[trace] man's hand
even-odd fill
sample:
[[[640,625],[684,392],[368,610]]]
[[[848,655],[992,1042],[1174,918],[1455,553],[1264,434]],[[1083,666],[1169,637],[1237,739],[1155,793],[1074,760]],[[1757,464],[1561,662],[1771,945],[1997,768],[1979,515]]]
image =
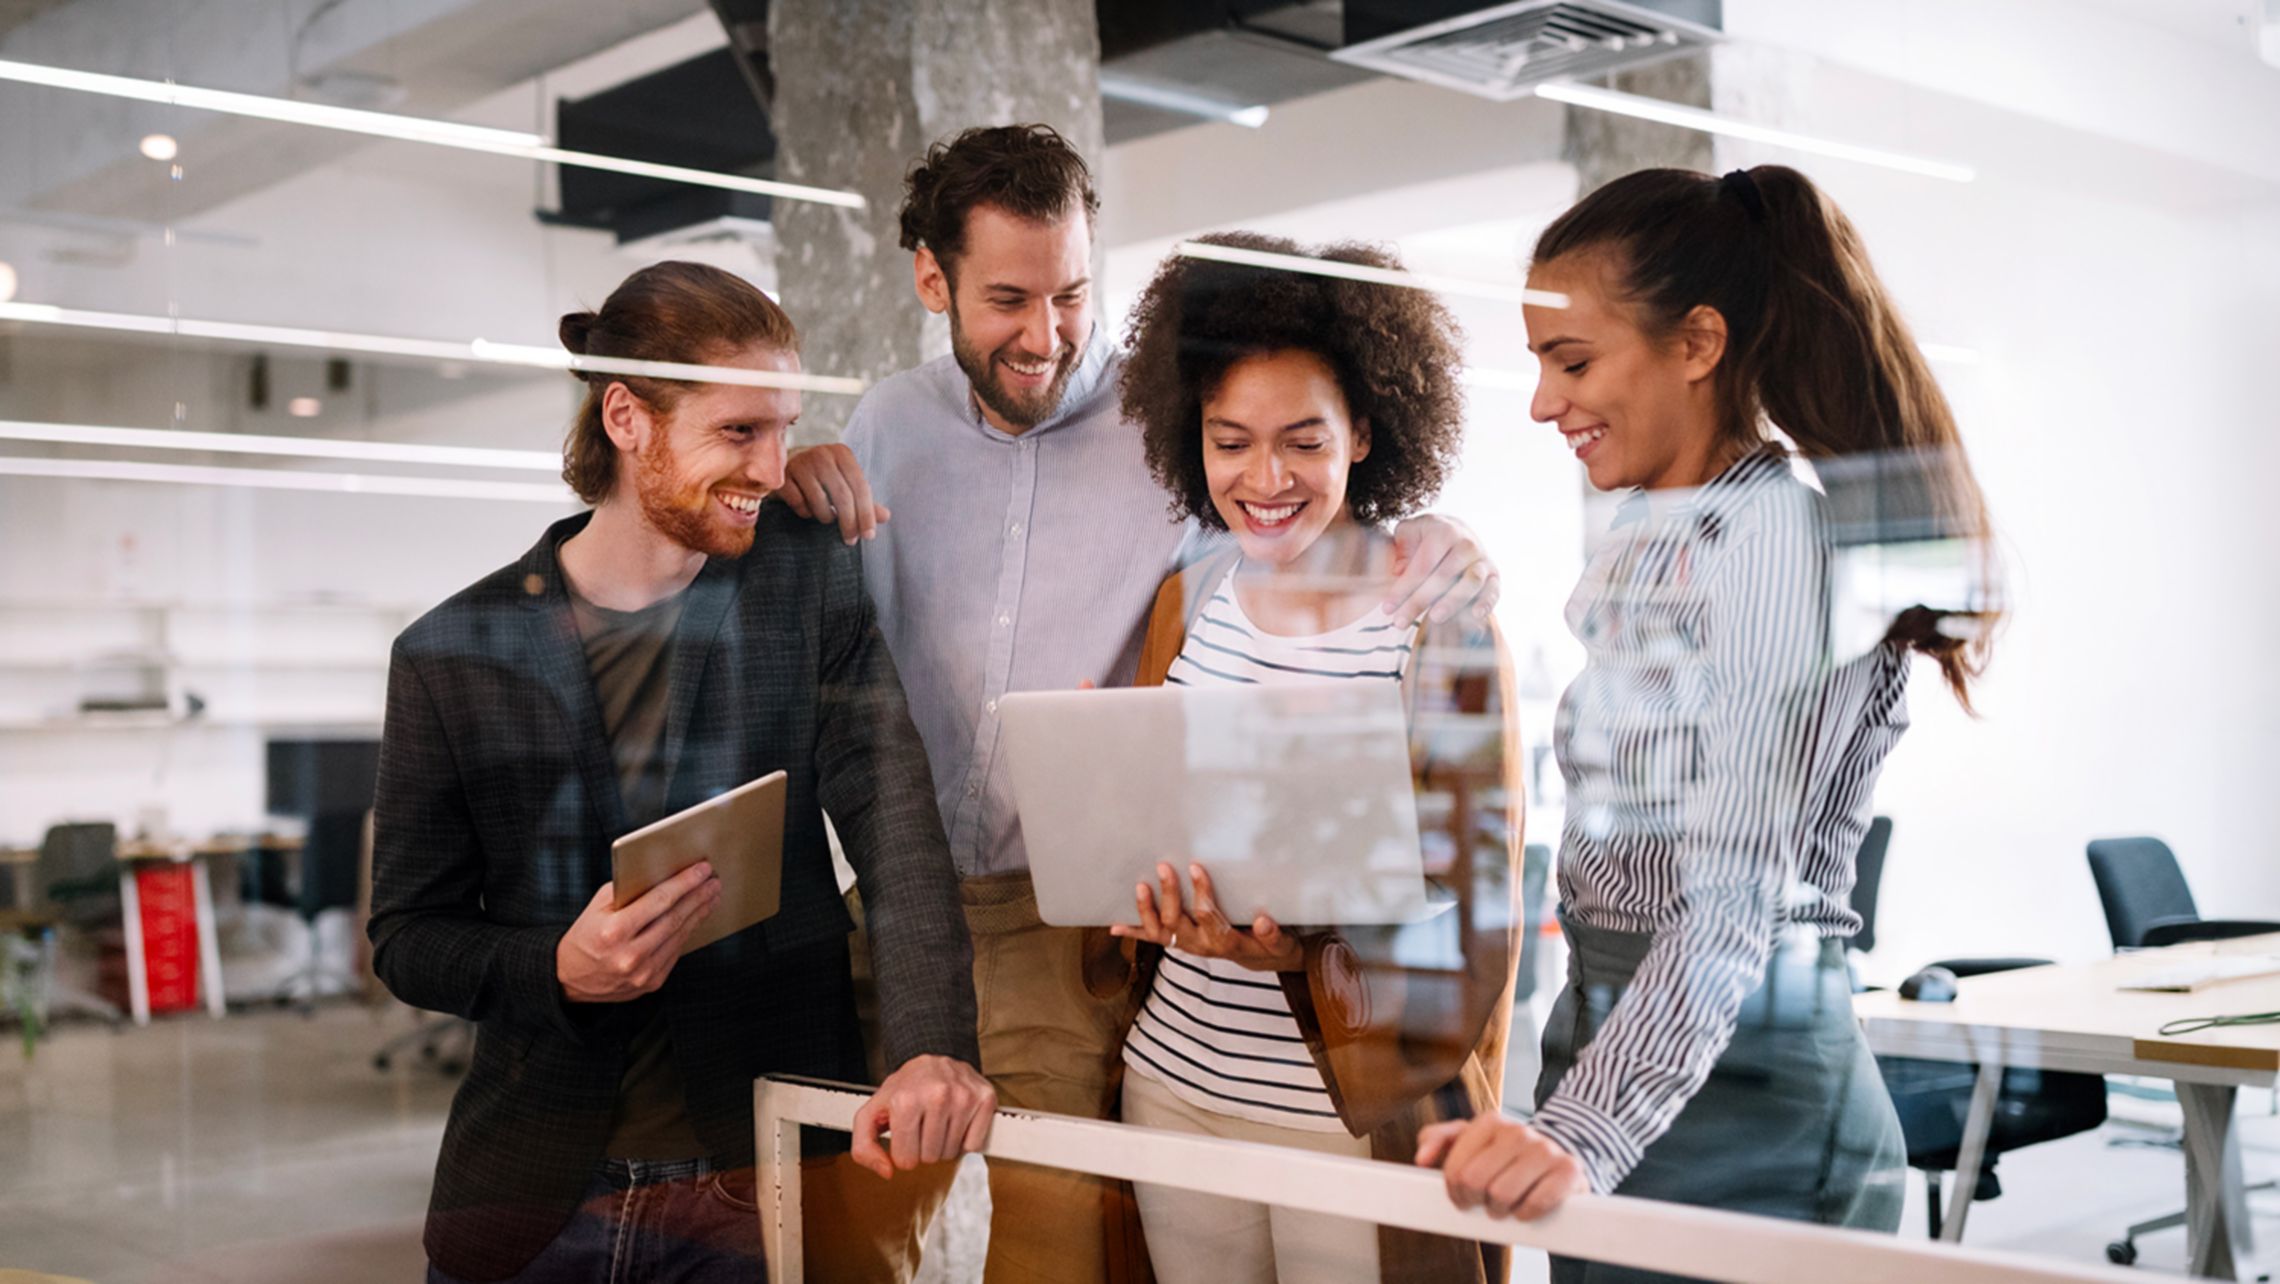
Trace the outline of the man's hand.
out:
[[[1500,596],[1499,573],[1470,529],[1450,518],[1430,514],[1399,523],[1394,531],[1396,583],[1383,606],[1404,628],[1427,615],[1435,622],[1445,622],[1469,606],[1477,620],[1487,620]]]
[[[890,1074],[854,1116],[852,1160],[883,1178],[979,1149],[986,1142],[997,1099],[990,1083],[968,1064],[946,1056],[927,1055],[914,1058]],[[889,1132],[888,1146],[881,1147],[879,1133]]]
[[[566,998],[580,1002],[626,1002],[656,990],[665,982],[689,934],[717,904],[722,890],[708,862],[700,862],[657,885],[622,909],[614,908],[614,883],[604,883],[556,946],[556,973]]]
[[[892,517],[887,506],[876,501],[851,450],[843,444],[829,443],[792,452],[786,466],[786,481],[775,494],[802,518],[837,524],[847,545],[875,537],[876,527]]]
[[[1448,1193],[1458,1208],[1484,1207],[1492,1217],[1514,1216],[1525,1221],[1549,1214],[1572,1195],[1590,1191],[1581,1160],[1547,1135],[1496,1113],[1433,1124],[1420,1130],[1416,1165],[1442,1168]]]
[[[1305,967],[1304,945],[1263,912],[1254,916],[1248,932],[1235,927],[1220,908],[1212,881],[1202,866],[1192,862],[1189,868],[1195,891],[1195,906],[1192,913],[1183,905],[1176,874],[1168,863],[1158,863],[1158,885],[1135,884],[1139,926],[1111,925],[1111,935],[1147,940],[1161,946],[1174,946],[1192,955],[1229,959],[1257,971],[1299,971]]]

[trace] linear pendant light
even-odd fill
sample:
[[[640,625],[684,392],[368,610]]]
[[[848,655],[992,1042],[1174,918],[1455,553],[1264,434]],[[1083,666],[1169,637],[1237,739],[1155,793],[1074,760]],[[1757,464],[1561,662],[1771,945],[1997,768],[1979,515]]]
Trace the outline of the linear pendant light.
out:
[[[541,503],[569,508],[578,501],[563,485],[377,474],[196,466],[139,462],[10,457],[0,456],[0,476],[16,476],[149,482],[330,493],[498,500]]]
[[[858,209],[868,202],[858,193],[568,150],[550,144],[538,134],[289,99],[180,85],[173,82],[107,74],[0,59],[0,80],[348,132],[389,139],[480,152]]]
[[[158,449],[319,459],[353,460],[558,473],[563,461],[557,452],[484,448],[414,443],[0,420],[0,440],[137,449]]]
[[[1278,270],[1284,270],[1435,292],[1486,298],[1550,308],[1566,308],[1569,298],[1564,294],[1487,281],[1395,270],[1306,256],[1276,253],[1184,240],[1174,245],[1174,252],[1184,257]]]
[[[1568,82],[1549,82],[1535,86],[1535,96],[1569,105],[1787,148],[1812,154],[1860,162],[1954,182],[1970,182],[1977,176],[1971,167],[1891,151],[1830,140],[1740,120],[1661,99]]]
[[[591,372],[675,380],[789,389],[837,395],[859,395],[866,386],[861,379],[669,362],[653,362],[572,354],[558,347],[502,343],[479,338],[467,341],[435,340],[143,314],[109,312],[29,303],[0,303],[0,320],[114,331],[361,354]]]

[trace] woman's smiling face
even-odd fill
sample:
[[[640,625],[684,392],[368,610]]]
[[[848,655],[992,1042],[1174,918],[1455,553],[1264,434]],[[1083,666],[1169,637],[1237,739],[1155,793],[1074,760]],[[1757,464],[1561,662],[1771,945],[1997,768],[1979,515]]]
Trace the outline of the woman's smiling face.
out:
[[[1368,425],[1354,423],[1332,368],[1321,356],[1297,348],[1246,357],[1228,368],[1202,404],[1203,457],[1209,491],[1216,511],[1237,539],[1247,560],[1264,565],[1286,566],[1347,517],[1346,490],[1351,467],[1369,455]]]
[[[1539,358],[1540,378],[1530,409],[1534,420],[1555,425],[1583,465],[1592,484],[1602,490],[1700,485],[1716,475],[1720,460],[1712,377],[1725,343],[1724,322],[1713,309],[1697,308],[1670,337],[1659,339],[1642,328],[1635,310],[1615,295],[1619,278],[1608,254],[1580,252],[1532,268],[1529,288],[1567,295],[1567,308],[1525,307],[1530,350]]]

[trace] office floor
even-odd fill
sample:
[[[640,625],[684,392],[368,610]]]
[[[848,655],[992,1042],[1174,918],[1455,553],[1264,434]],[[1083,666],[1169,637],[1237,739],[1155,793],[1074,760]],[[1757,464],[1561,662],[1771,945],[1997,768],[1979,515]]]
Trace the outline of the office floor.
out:
[[[452,1081],[416,1064],[380,1074],[369,1064],[372,1049],[413,1020],[406,1010],[337,1005],[306,1019],[288,1012],[162,1019],[147,1029],[116,1034],[83,1025],[60,1030],[28,1065],[11,1043],[0,1044],[0,1267],[43,1271],[110,1284],[323,1281],[327,1284],[395,1284],[420,1279],[419,1224]],[[2000,1170],[2008,1193],[1972,1212],[1970,1243],[2095,1262],[2124,1223],[2171,1210],[2181,1202],[2181,1161],[2174,1151],[2107,1144],[2141,1131],[2116,1125],[2105,1135],[2071,1139],[2006,1157]],[[930,1284],[976,1278],[982,1208],[969,1198],[955,1221],[937,1228],[944,1251],[926,1272]],[[2280,1175],[2280,1125],[2258,1093],[2244,1103],[2246,1159],[2252,1178]],[[2262,1267],[2280,1266],[2280,1194],[2252,1195]],[[2141,1266],[2158,1272],[2182,1269],[2183,1233],[2168,1230],[2143,1241]],[[1913,1190],[1903,1233],[1922,1235],[1921,1187]],[[1517,1280],[1541,1280],[1541,1261],[1524,1261]]]

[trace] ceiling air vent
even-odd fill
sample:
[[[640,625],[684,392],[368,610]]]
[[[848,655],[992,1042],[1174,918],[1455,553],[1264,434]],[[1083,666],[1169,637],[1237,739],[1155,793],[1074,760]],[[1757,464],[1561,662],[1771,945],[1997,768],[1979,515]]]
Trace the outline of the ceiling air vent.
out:
[[[1348,45],[1330,54],[1340,62],[1509,102],[1529,95],[1534,85],[1551,79],[1586,79],[1652,62],[1718,40],[1719,5],[1715,2],[1591,0],[1520,0],[1471,11]]]

